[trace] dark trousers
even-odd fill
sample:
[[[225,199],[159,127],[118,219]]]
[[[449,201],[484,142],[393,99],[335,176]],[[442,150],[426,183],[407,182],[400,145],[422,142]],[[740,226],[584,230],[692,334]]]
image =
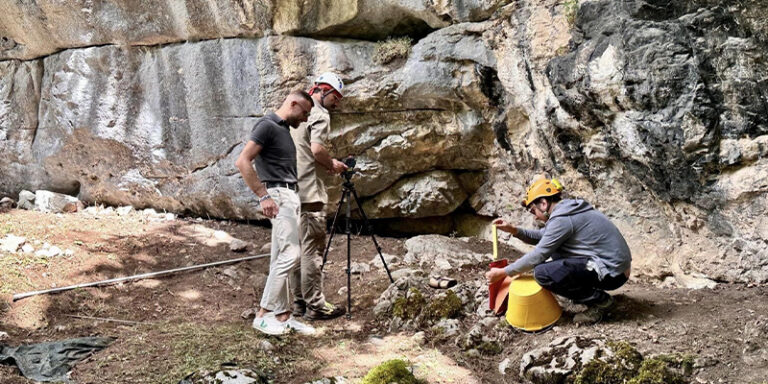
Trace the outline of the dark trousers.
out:
[[[605,301],[610,297],[605,291],[618,289],[628,280],[624,274],[617,276],[605,276],[603,280],[599,280],[597,272],[587,269],[588,258],[564,258],[540,264],[534,268],[534,278],[541,286],[556,294],[563,296],[579,304],[591,305]]]

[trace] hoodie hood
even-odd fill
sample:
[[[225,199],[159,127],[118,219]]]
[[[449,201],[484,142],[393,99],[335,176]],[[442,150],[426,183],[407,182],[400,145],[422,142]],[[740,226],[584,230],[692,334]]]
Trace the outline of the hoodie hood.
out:
[[[564,199],[557,203],[552,213],[550,218],[561,216],[568,216],[588,211],[594,209],[590,204],[583,200],[579,199]]]

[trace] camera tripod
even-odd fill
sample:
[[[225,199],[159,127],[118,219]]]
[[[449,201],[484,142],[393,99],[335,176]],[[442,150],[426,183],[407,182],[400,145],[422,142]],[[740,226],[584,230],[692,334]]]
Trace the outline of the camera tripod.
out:
[[[345,208],[345,231],[347,238],[347,267],[346,271],[347,277],[347,308],[346,315],[347,319],[351,319],[351,226],[350,222],[351,210],[351,200],[353,196],[365,224],[365,228],[369,231],[372,240],[389,278],[390,282],[394,282],[386,262],[381,252],[381,248],[378,243],[373,233],[372,228],[363,209],[353,183],[350,181],[354,171],[350,166],[350,170],[342,173],[345,181],[342,183],[343,192],[332,222],[330,235],[324,251],[321,269],[321,274],[327,261],[328,254],[336,229],[336,223],[343,205]],[[351,165],[354,166],[353,159]],[[345,162],[349,166],[349,162]]]

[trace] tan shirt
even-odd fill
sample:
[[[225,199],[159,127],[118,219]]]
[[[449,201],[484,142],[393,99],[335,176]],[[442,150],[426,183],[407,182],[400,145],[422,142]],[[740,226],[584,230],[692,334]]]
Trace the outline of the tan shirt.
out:
[[[318,173],[324,170],[315,160],[311,150],[311,143],[316,143],[328,148],[327,141],[330,129],[330,116],[327,110],[315,101],[313,108],[307,122],[303,123],[297,128],[290,131],[296,148],[297,162],[297,174],[299,189],[299,196],[302,204],[320,202],[326,205],[328,198],[324,182],[318,177]]]

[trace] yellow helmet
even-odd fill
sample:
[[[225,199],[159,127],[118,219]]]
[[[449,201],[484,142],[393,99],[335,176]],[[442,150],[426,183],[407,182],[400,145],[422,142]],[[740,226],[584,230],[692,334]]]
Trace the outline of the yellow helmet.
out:
[[[540,197],[552,196],[561,193],[564,189],[562,185],[558,180],[553,178],[552,180],[541,179],[533,183],[528,189],[526,198],[522,202],[522,206],[526,207]]]

